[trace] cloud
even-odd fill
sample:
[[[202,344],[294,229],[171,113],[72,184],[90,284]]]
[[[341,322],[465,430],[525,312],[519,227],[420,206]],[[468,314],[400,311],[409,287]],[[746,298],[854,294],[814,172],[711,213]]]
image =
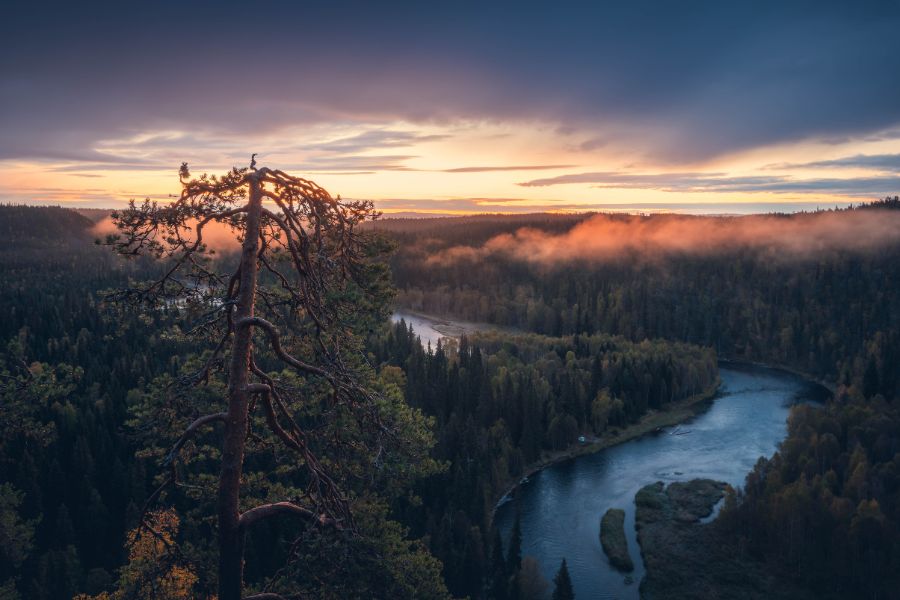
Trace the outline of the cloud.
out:
[[[857,168],[900,173],[900,154],[863,155],[862,154],[843,158],[802,163],[783,163],[768,165],[768,169],[814,169],[823,168],[827,169],[842,168]]]
[[[518,171],[543,170],[547,170],[571,168],[577,165],[561,164],[552,164],[550,165],[528,165],[496,166],[475,166],[445,169],[441,172],[452,173],[466,173],[489,172]]]
[[[552,209],[546,204],[535,205],[526,203],[520,199],[512,198],[451,198],[447,199],[419,198],[417,199],[383,199],[375,201],[376,208],[380,210],[399,211],[424,211],[450,213],[471,212],[517,212],[524,213]]]
[[[900,186],[900,177],[890,176],[840,178],[799,179],[785,176],[751,176],[735,177],[720,173],[697,173],[693,172],[671,173],[654,173],[590,172],[537,179],[517,184],[524,187],[542,187],[567,184],[591,184],[597,188],[648,189],[671,192],[738,192],[811,193],[866,197],[896,193]]]
[[[688,186],[695,187],[698,182],[710,180],[725,175],[721,173],[706,174],[702,173],[671,173],[649,174],[632,174],[616,172],[586,172],[588,173],[569,174],[546,178],[542,178],[519,183],[523,187],[542,187],[566,184],[595,184],[599,187],[633,187],[662,189],[677,186]]]
[[[593,139],[586,140],[578,144],[578,148],[582,151],[589,152],[600,148],[605,147],[609,144],[609,140],[601,138],[591,138]]]
[[[301,162],[291,165],[286,165],[282,168],[301,171],[404,171],[413,170],[404,163],[409,160],[418,158],[414,155],[368,155],[364,156],[316,156],[308,157]]]
[[[376,149],[392,147],[406,147],[425,142],[444,140],[452,136],[445,134],[424,134],[408,131],[386,130],[372,130],[355,135],[313,145],[316,151],[337,152],[344,154],[354,154]]]
[[[489,212],[511,214],[520,214],[550,212],[582,212],[629,213],[672,213],[718,215],[730,215],[768,213],[789,213],[811,211],[822,209],[846,208],[849,202],[824,202],[820,200],[812,202],[786,202],[782,201],[729,203],[673,202],[634,202],[622,203],[600,202],[582,202],[576,203],[564,200],[538,201],[520,198],[462,198],[440,199],[427,198],[411,199],[391,199],[375,200],[376,209],[389,211],[386,215],[393,216],[398,212],[454,214],[465,213],[482,213]]]
[[[107,164],[101,163],[79,162],[75,164],[57,165],[47,167],[48,171],[63,173],[76,173],[86,171],[168,171],[173,173],[177,173],[177,169],[170,164],[147,164],[134,162],[128,163]]]
[[[547,123],[560,131],[673,163],[696,161],[750,148],[805,139],[859,139],[897,130],[900,119],[900,35],[900,6],[895,2],[788,1],[674,3],[661,1],[574,2],[551,10],[545,3],[523,2],[515,6],[424,3],[387,5],[366,2],[292,3],[276,1],[250,13],[235,1],[186,7],[171,0],[148,3],[14,3],[0,25],[0,40],[17,60],[4,60],[0,92],[0,158],[102,161],[92,153],[100,141],[156,130],[208,133],[207,138],[260,142],[276,131],[325,123],[420,123],[432,126],[458,122]],[[398,146],[413,141],[383,133],[332,141],[334,152],[348,152],[374,144]]]

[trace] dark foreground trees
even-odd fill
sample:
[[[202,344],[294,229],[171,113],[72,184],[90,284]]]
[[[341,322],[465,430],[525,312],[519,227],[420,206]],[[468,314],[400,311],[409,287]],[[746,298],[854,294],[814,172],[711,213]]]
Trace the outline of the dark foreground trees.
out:
[[[136,430],[156,438],[156,451],[167,472],[144,509],[163,499],[189,506],[204,531],[202,509],[214,494],[218,600],[240,600],[244,590],[245,541],[252,530],[264,527],[271,543],[288,532],[297,538],[286,552],[296,574],[317,560],[306,556],[306,542],[326,547],[330,538],[365,548],[366,529],[379,529],[379,490],[396,493],[408,479],[435,466],[426,456],[431,443],[427,420],[403,406],[401,393],[388,377],[378,378],[365,361],[356,334],[384,320],[389,290],[376,239],[359,232],[358,225],[376,216],[370,202],[347,202],[334,198],[314,183],[254,164],[219,177],[190,178],[186,164],[181,169],[182,194],[172,204],[142,203],[113,216],[119,232],[107,241],[126,256],[149,254],[167,263],[162,277],[112,294],[111,300],[136,304],[146,311],[173,311],[183,317],[168,336],[192,335],[208,341],[211,349],[181,366],[177,377],[159,380],[136,399]],[[397,542],[395,549],[369,548],[368,554],[388,560],[391,553],[418,551],[402,544],[402,531],[379,531],[381,543]],[[284,570],[263,574],[268,594],[285,585]],[[209,238],[226,250],[240,243],[237,256],[218,258]],[[419,577],[437,569],[423,556]],[[300,525],[270,524],[275,517],[298,520]],[[143,529],[159,538],[151,520],[143,519]],[[169,440],[168,451],[161,450],[158,440]],[[273,598],[277,595],[256,594],[245,597]]]
[[[748,554],[768,562],[821,597],[900,599],[900,410],[900,398],[889,403],[881,394],[867,400],[854,399],[842,387],[827,408],[796,407],[790,416],[788,435],[772,458],[760,458],[742,489],[727,499],[717,524],[722,537]]]

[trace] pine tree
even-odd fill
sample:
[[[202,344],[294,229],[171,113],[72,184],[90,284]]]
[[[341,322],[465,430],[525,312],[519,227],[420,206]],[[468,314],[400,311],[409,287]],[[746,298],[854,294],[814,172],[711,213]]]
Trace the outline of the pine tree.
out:
[[[491,581],[490,598],[497,600],[506,600],[507,596],[508,580],[508,576],[506,566],[506,562],[503,555],[502,541],[498,529],[494,527],[494,533],[492,545]]]
[[[250,167],[193,179],[185,163],[180,172],[182,193],[174,202],[135,204],[112,215],[118,231],[106,239],[123,256],[143,255],[166,261],[165,272],[150,282],[139,282],[105,296],[110,306],[130,304],[147,317],[163,306],[182,306],[199,320],[190,330],[189,338],[208,345],[212,354],[191,356],[178,370],[178,394],[171,394],[171,375],[159,376],[143,391],[134,409],[142,434],[170,473],[150,497],[154,501],[194,471],[174,465],[200,465],[198,448],[208,449],[222,458],[202,469],[218,469],[218,476],[203,473],[216,483],[214,492],[202,495],[198,510],[215,517],[218,600],[241,600],[244,591],[245,539],[270,521],[288,518],[305,522],[317,534],[348,543],[370,543],[340,533],[368,529],[376,540],[388,541],[376,529],[384,526],[375,490],[361,498],[357,473],[377,467],[377,492],[395,496],[409,484],[411,476],[430,474],[439,467],[427,454],[433,442],[426,419],[405,405],[400,387],[380,380],[362,355],[362,336],[386,318],[390,286],[384,259],[387,246],[377,236],[360,231],[363,224],[377,216],[370,201],[342,201],[313,183],[275,169],[258,168],[252,158]],[[289,472],[296,489],[285,483],[285,472],[270,480],[278,494],[258,494],[252,468],[283,450],[296,455]],[[240,253],[231,260],[215,260],[215,249],[207,246],[217,226]],[[307,556],[296,552],[290,568],[311,569],[320,552]],[[177,415],[176,424],[153,417],[156,410]],[[367,551],[386,562],[399,541],[381,552]],[[395,568],[367,568],[361,573],[393,575]],[[183,410],[175,396],[192,398],[190,414]],[[443,596],[442,585],[433,585],[428,597]],[[295,580],[316,585],[320,578],[297,576]],[[409,576],[433,572],[430,563]],[[315,544],[313,536],[304,534],[304,543]]]
[[[554,579],[555,588],[552,596],[552,600],[574,600],[575,596],[565,558],[564,558],[558,571]]]

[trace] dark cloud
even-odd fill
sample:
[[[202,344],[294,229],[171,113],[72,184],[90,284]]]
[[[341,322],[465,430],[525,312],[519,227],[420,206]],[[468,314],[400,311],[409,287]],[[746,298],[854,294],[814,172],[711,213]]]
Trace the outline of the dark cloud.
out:
[[[650,188],[695,187],[703,182],[717,179],[725,174],[717,173],[708,174],[698,173],[642,174],[632,174],[616,172],[586,172],[588,173],[568,174],[553,177],[536,179],[517,184],[523,187],[542,187],[565,184],[594,184],[598,187],[627,187]],[[773,177],[767,179],[778,179]]]
[[[583,151],[588,152],[607,146],[609,142],[607,139],[599,138],[593,138],[582,142],[578,145],[578,149]]]
[[[360,134],[322,143],[316,144],[315,149],[321,151],[348,153],[357,153],[375,149],[394,147],[406,147],[417,143],[442,140],[451,136],[440,134],[418,134],[414,132],[386,130],[372,130]]]
[[[623,144],[671,162],[695,160],[752,147],[804,138],[845,139],[877,135],[900,124],[900,4],[887,0],[838,1],[678,2],[659,1],[474,3],[264,2],[249,9],[244,2],[163,2],[15,3],[5,8],[0,28],[0,158],[103,160],[90,153],[98,141],[153,129],[201,130],[222,135],[262,135],[286,126],[332,121],[368,123],[398,120],[445,122],[460,118],[547,121],[587,139]],[[372,139],[343,140],[343,153],[370,143],[401,145],[407,141],[380,133]]]
[[[309,157],[301,163],[285,165],[285,169],[300,171],[318,171],[322,172],[337,171],[404,171],[415,170],[405,165],[406,161],[417,157],[413,155],[377,155],[367,156],[342,155],[338,156],[321,156]]]
[[[775,169],[784,169],[807,168],[813,169],[822,168],[832,169],[837,168],[857,168],[900,173],[900,154],[882,154],[880,155],[858,155],[836,159],[799,163],[783,163],[770,165],[766,168]]]
[[[672,192],[776,192],[817,193],[869,197],[896,193],[900,188],[900,177],[894,176],[860,177],[846,178],[795,179],[783,176],[755,176],[733,177],[718,173],[684,173],[638,174],[615,172],[595,172],[565,175],[532,180],[518,184],[524,187],[541,187],[565,184],[591,184],[595,187],[614,188],[649,189]]]
[[[172,163],[160,164],[149,164],[141,162],[107,163],[76,162],[76,164],[62,165],[49,167],[48,170],[52,172],[69,173],[75,173],[88,171],[169,171],[174,173],[178,170],[173,168]]]

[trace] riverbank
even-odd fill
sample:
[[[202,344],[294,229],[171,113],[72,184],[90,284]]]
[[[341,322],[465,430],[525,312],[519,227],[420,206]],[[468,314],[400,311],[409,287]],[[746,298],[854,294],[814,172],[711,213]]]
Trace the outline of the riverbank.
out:
[[[615,428],[598,436],[585,436],[585,442],[577,442],[563,450],[542,452],[540,459],[526,466],[522,474],[505,482],[491,499],[493,508],[490,517],[492,522],[498,506],[504,499],[512,496],[523,481],[538,472],[557,463],[597,452],[635,439],[663,428],[680,424],[697,415],[716,395],[722,381],[718,376],[714,383],[701,392],[684,400],[671,403],[662,410],[650,410],[636,422],[623,428]],[[427,340],[435,346],[438,338],[472,334],[482,331],[497,331],[507,333],[521,333],[514,329],[483,323],[476,323],[461,321],[451,318],[434,316],[406,308],[396,308],[392,316],[394,322],[404,319],[411,325],[423,341]]]
[[[630,441],[664,428],[681,424],[696,416],[715,398],[721,385],[721,379],[717,377],[716,381],[702,392],[681,401],[670,403],[664,410],[650,410],[636,422],[620,429],[618,428],[587,439],[585,443],[576,442],[567,449],[542,453],[541,459],[525,467],[523,476],[503,487],[504,492],[493,499],[494,509],[491,516],[492,520],[497,508],[505,498],[511,498],[525,479],[546,468],[557,463],[594,453]]]
[[[423,343],[427,341],[432,343],[432,347],[437,345],[437,338],[458,338],[464,335],[473,335],[482,331],[496,331],[508,333],[522,333],[513,328],[499,326],[487,323],[463,321],[448,317],[440,317],[423,313],[406,308],[398,308],[393,311],[392,320],[396,322],[403,318],[408,324],[412,324],[417,334],[421,336]]]
[[[796,376],[809,382],[818,385],[827,390],[833,395],[837,390],[836,383],[819,378],[809,373],[784,365],[746,359],[723,357],[718,358],[720,363],[730,364],[738,367],[742,365],[762,368],[784,372]]]

